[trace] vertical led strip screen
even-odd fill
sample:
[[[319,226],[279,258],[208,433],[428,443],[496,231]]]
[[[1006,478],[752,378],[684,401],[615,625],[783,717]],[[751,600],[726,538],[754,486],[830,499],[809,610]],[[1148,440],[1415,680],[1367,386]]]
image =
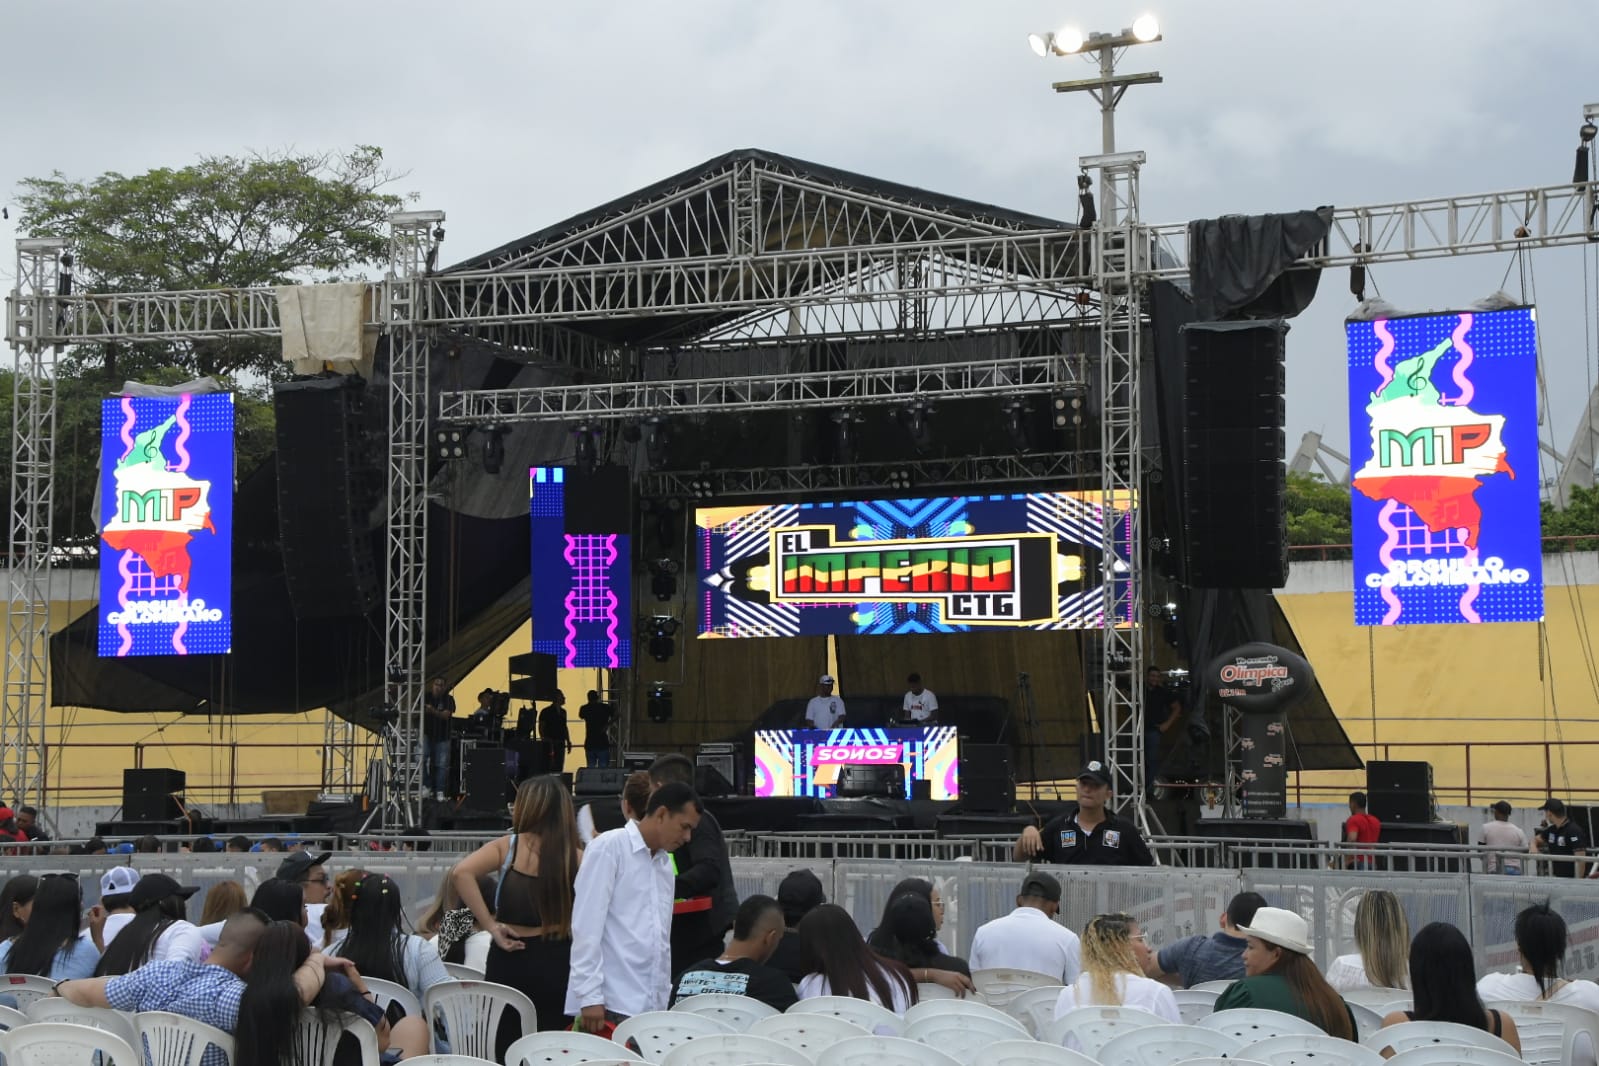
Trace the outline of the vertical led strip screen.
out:
[[[170,397],[120,397],[103,400],[100,511],[100,590],[97,651],[103,657],[214,654],[231,652],[231,545],[234,468],[234,409],[232,393],[213,393]]]
[[[624,468],[603,466],[591,472],[566,467],[533,467],[530,473],[532,651],[555,655],[561,668],[625,668],[632,664],[630,568],[630,538],[627,534],[629,487]]]
[[[1346,322],[1349,372],[1356,625],[1541,621],[1543,617],[1536,392],[1536,319],[1533,307]]]
[[[941,633],[997,627],[1044,629],[1101,628],[1104,623],[1101,546],[1104,517],[1099,492],[1053,493],[1043,492],[847,502],[799,503],[705,508],[697,511],[699,584],[697,633],[702,639],[839,634]],[[1123,582],[1134,528],[1131,506],[1120,506],[1110,516],[1118,547],[1108,571]]]

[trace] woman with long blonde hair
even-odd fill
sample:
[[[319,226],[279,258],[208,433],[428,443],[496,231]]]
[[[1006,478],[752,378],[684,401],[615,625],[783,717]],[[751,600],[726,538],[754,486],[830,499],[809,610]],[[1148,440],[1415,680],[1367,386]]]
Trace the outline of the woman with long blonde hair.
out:
[[[1089,921],[1080,939],[1081,971],[1076,982],[1064,988],[1056,1002],[1055,1019],[1080,1006],[1129,1006],[1151,1012],[1174,1024],[1183,1023],[1171,988],[1143,975],[1150,960],[1150,950],[1136,920],[1124,913],[1098,915]],[[1068,1034],[1066,1046],[1079,1049],[1074,1038]]]
[[[572,801],[558,777],[539,775],[522,782],[513,804],[510,834],[489,842],[454,866],[455,890],[493,940],[485,965],[485,980],[514,987],[528,995],[536,1006],[540,1030],[563,1029],[571,1022],[563,1015],[570,959],[574,883],[581,856]],[[497,876],[496,900],[485,900],[478,879]]]
[[[1357,906],[1354,923],[1354,934],[1357,953],[1336,957],[1326,972],[1327,983],[1339,993],[1362,988],[1383,988],[1408,989],[1408,955],[1410,948],[1410,934],[1405,913],[1396,895],[1389,891],[1373,890],[1364,893]]]

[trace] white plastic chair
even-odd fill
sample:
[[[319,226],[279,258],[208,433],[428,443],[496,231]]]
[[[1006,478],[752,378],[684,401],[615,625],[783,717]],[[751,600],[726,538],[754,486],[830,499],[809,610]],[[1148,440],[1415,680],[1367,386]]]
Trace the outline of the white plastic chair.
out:
[[[914,1020],[908,1016],[905,1037],[937,1049],[966,1063],[975,1063],[991,1044],[1007,1040],[1022,1039],[1027,1036],[1025,1028],[1018,1022],[997,1012],[998,1017],[972,1013],[932,1013],[924,1013]],[[938,1001],[928,1006],[944,1006],[946,1001]]]
[[[432,1042],[438,1044],[437,1028],[440,1023],[451,1053],[493,1059],[501,1018],[507,1009],[514,1010],[519,1017],[521,1034],[538,1032],[537,1012],[530,999],[517,989],[489,982],[473,981],[442,983],[425,990],[423,1013],[433,1033]]]
[[[766,1003],[747,996],[723,993],[702,993],[680,998],[671,1011],[707,1015],[722,1022],[735,1032],[747,1032],[757,1021],[782,1013]]]
[[[1510,1052],[1470,1045],[1427,1044],[1414,1047],[1395,1055],[1386,1061],[1389,1066],[1525,1066],[1524,1060]]]
[[[385,980],[363,977],[364,984],[373,995],[374,1003],[386,1011],[390,1003],[397,1001],[407,1017],[423,1017],[422,1004],[408,986]]]
[[[1365,1045],[1380,1053],[1385,1048],[1391,1047],[1396,1053],[1395,1057],[1416,1048],[1431,1046],[1474,1047],[1498,1051],[1515,1056],[1515,1051],[1508,1043],[1484,1030],[1456,1023],[1435,1021],[1411,1021],[1381,1029],[1365,1041]]]
[[[1165,1024],[1135,1028],[1113,1038],[1101,1048],[1097,1057],[1102,1066],[1168,1066],[1194,1058],[1209,1056],[1228,1057],[1242,1050],[1243,1042],[1226,1034],[1194,1026]]]
[[[23,1012],[26,1023],[59,1022],[93,1027],[112,1033],[133,1045],[138,1045],[137,1029],[131,1018],[117,1011],[107,1008],[83,1007],[59,997],[52,997],[35,1001]]]
[[[459,963],[444,962],[443,966],[452,979],[460,981],[480,981],[484,979],[484,972],[475,968]]]
[[[820,1013],[796,1013],[792,1012],[761,1020],[751,1027],[748,1033],[775,1039],[816,1059],[824,1049],[841,1040],[870,1035],[870,1031],[847,1019]]]
[[[8,1006],[0,1005],[0,1030],[8,1030],[20,1025],[27,1024],[30,1020],[22,1010]]]
[[[1324,1031],[1312,1022],[1284,1012],[1257,1008],[1234,1008],[1211,1013],[1196,1023],[1198,1027],[1230,1035],[1246,1046],[1272,1037],[1284,1035],[1325,1035]]]
[[[788,1009],[788,1014],[822,1014],[842,1018],[859,1026],[869,1033],[899,1036],[904,1033],[905,1020],[888,1009],[866,1000],[837,996],[821,996],[800,1000]]]
[[[641,1062],[640,1057],[620,1044],[592,1034],[567,1031],[551,1031],[530,1034],[522,1037],[508,1046],[504,1059],[506,1066],[552,1066],[556,1064],[587,1064],[601,1060]]]
[[[1026,1032],[1025,1024],[1004,1011],[973,1000],[957,1000],[951,1001],[937,1000],[927,1003],[918,1003],[910,1007],[904,1016],[908,1035],[909,1029],[918,1023],[933,1018],[963,1017],[983,1022],[991,1022],[1015,1030],[1018,1037]]]
[[[615,1043],[635,1051],[647,1062],[658,1063],[670,1052],[679,1046],[701,1037],[732,1034],[734,1030],[728,1024],[708,1015],[669,1011],[653,1011],[629,1017],[617,1026],[612,1038]]]
[[[35,1002],[54,995],[55,981],[47,977],[24,974],[0,974],[0,995],[11,995],[15,1000],[18,1008],[24,1011]]]
[[[1413,995],[1406,989],[1382,987],[1362,987],[1340,993],[1347,1003],[1358,1003],[1376,1009],[1398,1001],[1404,1001],[1408,1009]]]
[[[232,1035],[186,1016],[168,1012],[142,1011],[135,1015],[137,1033],[144,1046],[146,1066],[200,1066],[202,1057],[208,1047],[216,1047],[231,1064],[235,1053],[235,1042]]]
[[[1055,1009],[1064,986],[1057,985],[1028,989],[1009,1001],[1003,1009],[1004,1013],[1020,1021],[1035,1038],[1042,1034],[1053,1019]]]
[[[1068,1036],[1074,1037],[1084,1053],[1096,1059],[1103,1046],[1116,1036],[1136,1028],[1168,1024],[1164,1019],[1150,1012],[1126,1006],[1085,1006],[1074,1008],[1064,1015],[1051,1021],[1040,1039],[1050,1043],[1064,1045]]]
[[[1528,1064],[1572,1063],[1579,1043],[1586,1036],[1590,1054],[1599,1049],[1599,1014],[1587,1009],[1564,1003],[1514,1001],[1493,1001],[1484,1005],[1508,1014],[1515,1022],[1521,1047],[1521,1056]]]
[[[348,1033],[353,1037],[359,1048],[362,1066],[379,1066],[380,1056],[376,1031],[372,1025],[364,1019],[354,1015],[341,1015],[333,1023],[325,1024],[320,1013],[310,1009],[302,1009],[295,1025],[294,1044],[301,1066],[334,1066],[334,1061],[342,1036]]]
[[[0,1041],[7,1066],[84,1066],[91,1061],[95,1052],[100,1052],[105,1066],[140,1066],[141,1059],[133,1044],[104,1029],[63,1022],[35,1022],[9,1030]]]
[[[700,1036],[673,1049],[660,1062],[660,1066],[781,1066],[814,1066],[812,1059],[804,1053],[769,1038],[739,1032]]]
[[[1245,1051],[1249,1055],[1280,1066],[1384,1066],[1384,1061],[1378,1052],[1367,1047],[1324,1034],[1314,1035],[1292,1034],[1269,1038],[1249,1046]]]
[[[1183,1066],[1276,1066],[1274,1064],[1255,1059],[1207,1056],[1184,1061]],[[412,1062],[417,1060],[406,1060]]]
[[[1355,1020],[1357,1031],[1357,1040],[1361,1042],[1381,1028],[1383,1015],[1379,1014],[1374,1008],[1363,1004],[1345,1001]]]
[[[893,1036],[863,1036],[840,1041],[827,1048],[816,1058],[816,1066],[966,1066],[960,1060],[919,1042]]]
[[[951,1000],[960,998],[956,992],[942,985],[932,982],[919,982],[918,987],[918,1001],[922,1002],[934,1000]]]
[[[1006,1040],[989,1046],[982,1055],[981,1066],[1098,1066],[1097,1061],[1082,1053],[1064,1047],[1035,1040]]]
[[[1226,991],[1235,981],[1230,980],[1214,980],[1201,983],[1191,986],[1191,990],[1213,991],[1219,994]]]
[[[971,977],[979,998],[988,1005],[1002,1009],[1013,999],[1029,989],[1050,986],[1061,986],[1060,975],[1053,976],[1026,970],[1005,968],[992,968],[972,972]]]
[[[1179,1009],[1179,1013],[1184,1023],[1192,1025],[1213,1012],[1215,1002],[1218,1000],[1220,993],[1212,990],[1194,988],[1173,990],[1173,994]]]
[[[499,1066],[491,1059],[485,1059],[474,1056],[457,1054],[428,1054],[404,1060],[414,1066]]]

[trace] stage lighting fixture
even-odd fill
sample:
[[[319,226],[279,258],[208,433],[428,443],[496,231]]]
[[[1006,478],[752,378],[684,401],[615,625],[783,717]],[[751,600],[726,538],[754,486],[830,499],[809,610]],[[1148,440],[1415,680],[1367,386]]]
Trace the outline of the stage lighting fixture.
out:
[[[1007,416],[1007,429],[1016,452],[1020,454],[1031,450],[1031,442],[1026,419],[1028,408],[1024,401],[1012,400],[1004,409]]]
[[[930,448],[933,438],[930,422],[931,404],[925,400],[918,399],[913,401],[903,410],[912,444],[918,453],[924,453]]]
[[[667,662],[675,653],[675,636],[681,624],[673,617],[668,615],[656,615],[649,620],[650,637],[647,648],[656,662]]]
[[[1070,423],[1071,415],[1071,409],[1070,402],[1066,396],[1058,395],[1052,397],[1051,404],[1053,423],[1056,428],[1064,428]]]
[[[1080,209],[1079,228],[1087,228],[1094,226],[1097,221],[1097,211],[1091,188],[1093,179],[1086,173],[1080,173],[1076,180],[1079,191],[1079,203]]]
[[[1085,36],[1081,30],[1073,26],[1064,26],[1051,35],[1051,47],[1056,55],[1066,55],[1075,53],[1081,49],[1086,41]]]
[[[1034,33],[1028,35],[1028,42],[1035,55],[1042,57],[1046,57],[1052,49],[1052,35]]]
[[[1141,43],[1149,43],[1159,38],[1159,24],[1157,19],[1153,14],[1145,13],[1137,18],[1133,23],[1131,29],[1132,36]]]
[[[847,408],[832,412],[830,416],[835,425],[835,452],[834,461],[842,465],[853,461],[855,449],[853,426],[857,420],[855,413]]]
[[[708,463],[702,463],[699,473],[688,481],[689,490],[696,499],[709,499],[715,496],[718,488],[717,480],[710,470]]]
[[[642,441],[643,437],[643,431],[638,423],[628,423],[623,429],[621,435],[624,442],[631,444],[636,444]]]
[[[597,463],[596,437],[599,429],[585,422],[578,424],[573,431],[575,451],[575,465],[585,470],[592,470]]]
[[[912,479],[911,472],[904,468],[895,468],[888,473],[886,481],[890,489],[900,491],[909,490],[912,486]]]
[[[657,682],[649,689],[647,701],[647,714],[651,721],[658,723],[664,723],[670,720],[673,714],[672,692],[664,683]]]
[[[484,472],[490,475],[498,475],[501,471],[505,456],[505,448],[504,437],[507,431],[504,427],[495,426],[488,429],[485,437],[482,460]]]
[[[658,601],[669,601],[677,594],[677,577],[680,567],[676,561],[668,558],[658,558],[651,565],[651,585],[652,593]]]
[[[464,459],[467,454],[466,440],[471,428],[455,425],[439,424],[434,430],[435,458],[441,461],[450,461]]]

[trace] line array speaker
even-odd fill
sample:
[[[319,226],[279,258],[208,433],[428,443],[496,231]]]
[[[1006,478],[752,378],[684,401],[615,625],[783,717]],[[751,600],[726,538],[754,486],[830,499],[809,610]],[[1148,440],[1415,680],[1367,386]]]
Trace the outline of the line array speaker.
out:
[[[381,587],[370,535],[372,511],[382,497],[384,475],[375,458],[383,453],[367,406],[365,381],[353,375],[284,382],[274,386],[277,453],[278,524],[286,576],[295,613],[300,618],[366,616],[381,602]]]
[[[962,813],[1008,813],[1013,809],[1015,801],[1015,788],[1010,761],[1010,747],[1003,744],[974,744],[962,743],[960,747],[959,804]]]
[[[134,769],[126,768],[123,773],[122,818],[127,821],[161,821],[182,816],[182,795],[186,787],[186,773],[180,770],[165,768]]]
[[[1184,513],[1188,584],[1207,588],[1280,588],[1287,580],[1287,562],[1284,370],[1286,322],[1278,321],[1199,323],[1185,327],[1185,390],[1183,428]]]
[[[1374,760],[1367,763],[1368,812],[1383,823],[1431,823],[1437,820],[1431,763],[1423,761],[1400,761]]]

